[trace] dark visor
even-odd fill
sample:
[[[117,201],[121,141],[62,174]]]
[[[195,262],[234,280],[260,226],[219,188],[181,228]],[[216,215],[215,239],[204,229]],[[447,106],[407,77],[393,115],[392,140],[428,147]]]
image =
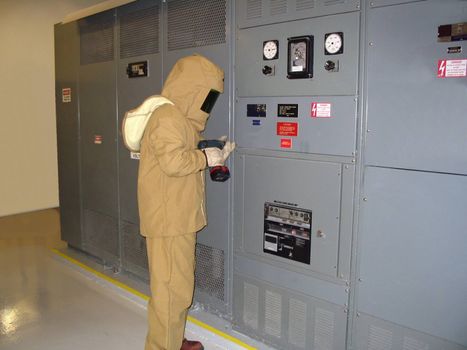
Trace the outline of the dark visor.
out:
[[[215,90],[210,90],[210,91],[201,107],[201,110],[206,113],[210,113],[212,110],[220,94],[221,93]]]

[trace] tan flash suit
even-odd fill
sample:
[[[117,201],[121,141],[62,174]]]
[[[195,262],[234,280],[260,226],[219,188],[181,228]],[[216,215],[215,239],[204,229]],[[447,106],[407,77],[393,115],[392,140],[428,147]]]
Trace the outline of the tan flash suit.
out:
[[[200,132],[204,130],[208,115],[200,109],[210,90],[223,91],[223,71],[203,56],[194,55],[180,59],[174,66],[163,87],[162,95],[172,101],[175,105],[163,105],[154,111],[146,127],[141,144],[141,155],[138,182],[138,200],[142,235],[147,236],[147,241],[152,297],[148,306],[149,329],[146,341],[146,350],[179,350],[182,343],[188,309],[192,303],[194,284],[195,250],[196,233],[206,225],[204,171],[207,165],[205,155],[197,149],[197,144],[201,138]]]

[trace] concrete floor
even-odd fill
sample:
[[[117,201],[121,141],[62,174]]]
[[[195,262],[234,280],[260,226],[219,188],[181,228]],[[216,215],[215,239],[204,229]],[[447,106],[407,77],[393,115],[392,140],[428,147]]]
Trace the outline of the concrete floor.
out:
[[[146,330],[146,298],[131,293],[87,270],[54,253],[50,248],[56,248],[66,252],[66,244],[60,240],[58,210],[51,209],[32,213],[0,218],[0,350],[69,349],[111,349],[116,350],[143,349]],[[206,350],[268,349],[267,347],[239,334],[233,342],[218,332],[212,332],[196,320],[209,320],[211,327],[218,327],[231,335],[236,333],[226,323],[198,310],[191,312],[192,322],[188,322],[186,332],[187,338],[203,340]],[[239,343],[238,339],[244,342],[244,346]]]

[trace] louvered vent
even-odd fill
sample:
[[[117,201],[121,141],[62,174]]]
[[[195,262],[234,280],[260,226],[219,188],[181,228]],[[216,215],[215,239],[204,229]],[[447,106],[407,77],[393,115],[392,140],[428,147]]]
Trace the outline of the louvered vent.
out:
[[[296,5],[296,11],[301,11],[311,9],[315,7],[315,0],[297,0]]]
[[[285,14],[287,11],[287,1],[285,0],[270,0],[270,13],[272,16],[276,15]]]
[[[322,350],[333,350],[334,348],[333,344],[334,332],[334,327],[335,323],[334,318],[334,313],[324,309],[320,308],[316,308],[315,315],[314,340],[314,348]]]
[[[196,272],[195,274],[196,288],[205,293],[220,300],[224,301],[224,251],[201,244],[197,244],[196,249]]]
[[[124,257],[125,261],[133,264],[147,270],[148,268],[148,261],[147,254],[146,241],[144,237],[139,234],[139,226],[123,222],[122,224],[123,244],[123,249]]]
[[[419,340],[415,339],[411,337],[405,336],[403,342],[403,350],[430,350],[430,348],[428,344]]]
[[[155,6],[153,7],[124,14],[120,16],[120,58],[127,58],[131,57],[159,53],[159,6]]]
[[[114,52],[114,31],[113,26],[114,22],[112,13],[104,12],[83,19],[79,21],[80,39],[80,64],[83,65],[94,63],[109,61],[113,60]]]
[[[266,291],[265,296],[265,333],[279,338],[281,337],[281,324],[282,304],[281,295],[270,291]]]
[[[260,18],[262,15],[262,1],[260,0],[247,0],[247,11],[246,18],[249,19]]]
[[[198,47],[225,43],[226,39],[226,0],[205,0],[201,1],[193,0],[170,0],[168,3],[168,47],[169,51],[194,47]]]
[[[244,300],[243,305],[243,321],[245,325],[252,328],[257,331],[258,327],[258,323],[259,303],[259,289],[257,286],[244,282],[244,291],[243,296]]]
[[[369,329],[368,344],[368,350],[391,350],[393,341],[393,335],[391,331],[375,326],[371,325]]]
[[[291,298],[289,302],[289,313],[288,336],[288,342],[291,344],[304,349],[306,344],[307,320],[307,304],[299,300]]]
[[[346,0],[324,0],[324,6],[328,6],[340,4],[343,4],[348,1]]]

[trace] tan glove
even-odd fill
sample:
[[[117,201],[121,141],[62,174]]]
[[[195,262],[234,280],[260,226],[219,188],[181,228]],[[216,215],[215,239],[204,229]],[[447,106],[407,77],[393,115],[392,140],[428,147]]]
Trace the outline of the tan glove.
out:
[[[233,152],[236,146],[235,142],[227,141],[226,142],[221,152],[222,152],[223,163],[225,163],[231,152]]]
[[[211,147],[209,148],[205,148],[203,151],[206,157],[208,166],[211,167],[215,166],[224,165],[224,158],[223,151],[216,147]]]

